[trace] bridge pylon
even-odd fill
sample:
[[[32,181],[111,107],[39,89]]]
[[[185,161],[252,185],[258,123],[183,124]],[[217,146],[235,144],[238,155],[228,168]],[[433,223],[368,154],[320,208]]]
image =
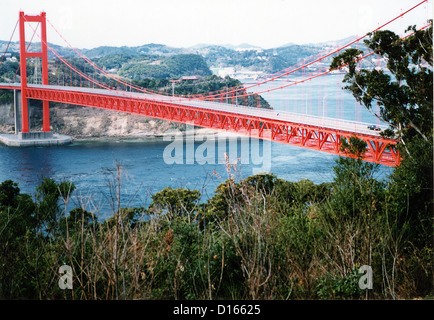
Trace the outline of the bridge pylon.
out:
[[[27,58],[41,58],[42,74],[42,85],[48,85],[48,62],[47,47],[46,24],[46,13],[42,12],[38,15],[26,15],[21,11],[19,12],[20,48],[20,65],[21,87],[21,133],[29,133],[29,127],[28,100],[27,90],[28,86],[27,81],[27,73],[26,62]],[[41,26],[40,30],[41,48],[41,52],[28,52],[26,47],[25,30],[25,22],[38,22]],[[49,109],[49,103],[47,100],[43,100],[43,119],[42,132],[50,132]]]

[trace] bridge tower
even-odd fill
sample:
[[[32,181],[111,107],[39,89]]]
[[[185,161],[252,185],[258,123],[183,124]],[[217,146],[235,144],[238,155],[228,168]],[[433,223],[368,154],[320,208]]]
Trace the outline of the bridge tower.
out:
[[[42,85],[48,85],[48,64],[47,47],[46,24],[46,13],[42,12],[38,15],[33,16],[24,14],[24,12],[20,11],[19,16],[20,44],[20,64],[21,86],[21,133],[29,133],[29,121],[27,91],[27,79],[26,60],[30,57],[41,58],[42,72]],[[25,34],[25,22],[36,22],[40,23],[41,28],[40,28],[41,50],[40,52],[27,52]],[[50,132],[49,111],[49,102],[43,99],[43,121],[42,132]]]

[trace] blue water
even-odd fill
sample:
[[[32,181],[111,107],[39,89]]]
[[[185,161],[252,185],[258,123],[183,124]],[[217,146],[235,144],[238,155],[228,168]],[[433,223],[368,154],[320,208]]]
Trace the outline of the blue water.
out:
[[[77,187],[67,207],[83,206],[89,210],[98,213],[102,217],[106,217],[113,213],[111,208],[113,188],[109,185],[114,183],[118,164],[122,171],[121,205],[125,207],[148,206],[152,200],[150,196],[166,187],[198,189],[202,194],[204,202],[211,197],[218,184],[226,180],[230,174],[235,174],[236,178],[245,177],[263,171],[272,173],[285,180],[296,181],[303,179],[309,179],[316,183],[329,182],[333,180],[333,167],[338,156],[283,144],[251,140],[237,139],[231,148],[228,141],[223,149],[218,148],[217,142],[210,142],[212,147],[205,153],[200,152],[199,155],[207,155],[211,151],[215,152],[214,159],[202,165],[197,157],[192,157],[193,153],[197,154],[204,142],[198,141],[193,145],[183,141],[181,163],[167,163],[167,151],[174,143],[158,138],[148,140],[75,142],[67,146],[49,147],[14,148],[0,146],[0,182],[9,179],[17,181],[22,192],[34,194],[35,188],[44,176],[60,181],[65,180],[73,182]],[[248,155],[243,161],[239,161],[236,170],[232,167],[230,173],[227,172],[224,159],[224,152],[229,154],[235,150],[238,158]],[[278,91],[274,95],[268,94],[267,98],[277,110],[284,105],[286,109],[291,105]],[[393,170],[388,167],[380,166],[377,178],[384,178]],[[353,110],[347,114],[354,113],[354,101],[347,100],[344,105],[353,106]],[[302,95],[297,103],[301,105],[305,100]],[[295,100],[292,94],[288,100]],[[352,99],[346,95],[344,99]]]
[[[342,89],[346,84],[342,83],[343,78],[343,74],[330,74],[332,75],[323,76],[316,78],[302,84],[291,86],[261,94],[275,109],[303,114],[355,121],[376,124],[380,124],[379,119],[370,112],[353,98],[352,94]],[[261,85],[258,91],[263,91],[270,90],[292,83],[283,81],[277,81]],[[308,76],[298,76],[291,76],[285,79],[291,81],[300,81]],[[373,102],[372,111],[379,114],[379,110],[377,105]]]

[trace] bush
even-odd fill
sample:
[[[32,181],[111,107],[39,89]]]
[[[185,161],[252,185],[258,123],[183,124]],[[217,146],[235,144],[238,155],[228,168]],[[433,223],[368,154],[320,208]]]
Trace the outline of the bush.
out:
[[[357,269],[353,269],[346,277],[340,278],[336,278],[330,275],[328,275],[319,281],[319,283],[316,288],[316,293],[320,299],[360,299],[363,295],[364,291],[359,288],[359,282],[360,276]]]

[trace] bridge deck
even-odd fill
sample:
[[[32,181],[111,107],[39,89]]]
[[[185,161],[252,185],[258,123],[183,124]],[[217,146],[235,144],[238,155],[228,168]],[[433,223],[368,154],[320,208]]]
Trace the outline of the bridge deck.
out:
[[[308,115],[278,110],[250,107],[219,102],[215,102],[160,95],[113,90],[79,87],[28,84],[28,87],[32,88],[49,89],[59,91],[88,93],[108,96],[111,97],[120,97],[153,101],[163,103],[167,103],[210,110],[256,117],[273,120],[283,121],[342,131],[362,134],[375,137],[379,137],[379,131],[375,131],[368,128],[369,123],[365,123],[340,119],[331,118]],[[0,89],[20,89],[20,84],[16,84],[0,83]],[[387,128],[387,124],[378,126],[383,130]]]

